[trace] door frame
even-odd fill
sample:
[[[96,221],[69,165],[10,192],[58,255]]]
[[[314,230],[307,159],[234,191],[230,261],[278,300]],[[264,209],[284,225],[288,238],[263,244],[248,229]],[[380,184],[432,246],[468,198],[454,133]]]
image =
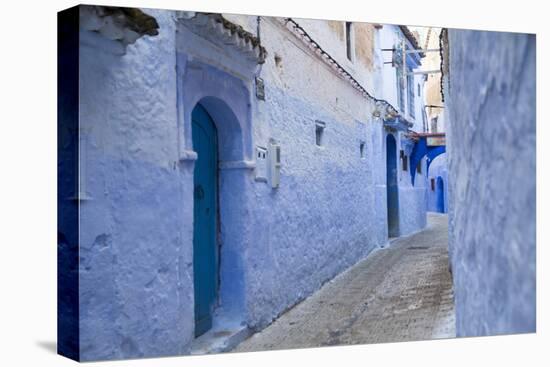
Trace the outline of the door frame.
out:
[[[391,132],[386,135],[386,179],[387,225],[387,231],[388,237],[395,237],[399,236],[399,196],[397,146],[397,140]],[[393,171],[389,169],[392,166]]]
[[[192,112],[192,137],[194,148],[198,155],[195,164],[193,172],[193,184],[194,188],[193,203],[193,276],[195,308],[195,337],[200,336],[212,328],[212,322],[214,310],[219,301],[219,284],[220,280],[219,271],[219,230],[220,226],[219,219],[219,166],[217,129],[213,119],[205,108],[198,102]],[[195,128],[200,128],[204,130],[204,136],[208,135],[208,144],[207,149],[211,150],[214,167],[209,166],[207,162],[202,168],[209,170],[213,169],[213,180],[211,187],[208,191],[212,191],[214,208],[212,233],[198,233],[201,227],[197,217],[197,211],[198,207],[197,196],[205,191],[204,184],[197,186],[197,168],[201,159],[199,150],[196,144],[199,142],[194,140],[199,136]],[[207,242],[212,241],[213,249],[202,249],[200,254],[208,256],[210,255],[214,258],[204,260],[202,265],[212,263],[208,270],[214,272],[212,280],[202,272],[198,272],[196,267],[198,260],[196,256],[199,251],[199,237]],[[199,302],[204,301],[203,297],[206,299],[207,307],[210,308],[209,313],[203,320],[199,320],[197,313]],[[208,292],[210,287],[213,287],[213,295],[204,296],[204,292]],[[193,115],[198,114],[199,118],[195,119]],[[199,279],[198,273],[202,275],[202,279]],[[209,223],[202,223],[208,226]]]

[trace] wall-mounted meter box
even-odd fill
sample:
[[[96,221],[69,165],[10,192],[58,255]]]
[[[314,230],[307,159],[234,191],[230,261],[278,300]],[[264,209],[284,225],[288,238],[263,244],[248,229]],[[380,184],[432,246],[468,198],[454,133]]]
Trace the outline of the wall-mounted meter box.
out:
[[[269,152],[268,156],[270,164],[270,168],[271,186],[273,188],[278,188],[280,183],[281,156],[281,145],[274,143],[270,143],[269,147]]]
[[[256,158],[255,179],[257,181],[264,182],[268,182],[268,152],[266,147],[256,146],[256,152],[255,160]]]

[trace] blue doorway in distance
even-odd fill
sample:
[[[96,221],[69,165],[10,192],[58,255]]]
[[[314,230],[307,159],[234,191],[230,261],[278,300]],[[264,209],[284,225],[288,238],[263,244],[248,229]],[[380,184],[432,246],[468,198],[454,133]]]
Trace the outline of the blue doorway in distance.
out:
[[[445,211],[444,196],[444,184],[443,180],[440,175],[437,178],[436,188],[437,192],[437,199],[436,204],[437,212],[442,213],[446,212]]]
[[[399,236],[399,227],[398,204],[398,194],[397,171],[397,152],[396,141],[392,134],[388,134],[386,140],[386,149],[387,179],[386,183],[387,193],[387,213],[388,233],[388,237],[395,237]]]

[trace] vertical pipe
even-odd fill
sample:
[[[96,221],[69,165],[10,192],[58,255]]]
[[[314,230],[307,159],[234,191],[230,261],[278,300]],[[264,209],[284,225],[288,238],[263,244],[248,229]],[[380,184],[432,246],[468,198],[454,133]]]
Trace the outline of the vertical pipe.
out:
[[[256,35],[259,43],[260,42],[261,44],[260,31],[260,25],[261,17],[259,16],[257,16],[257,26]]]
[[[402,42],[402,71],[403,85],[402,83],[403,89],[403,96],[402,94],[403,111],[406,111],[407,107],[407,103],[405,101],[405,97],[407,89],[407,85],[406,72],[407,68],[406,67],[406,47],[405,40],[403,37]]]

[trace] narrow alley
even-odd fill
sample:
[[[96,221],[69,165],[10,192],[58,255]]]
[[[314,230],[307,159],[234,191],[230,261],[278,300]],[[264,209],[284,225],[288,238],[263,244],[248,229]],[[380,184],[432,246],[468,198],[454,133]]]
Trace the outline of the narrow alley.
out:
[[[376,250],[365,259],[323,286],[320,290],[285,313],[265,329],[246,340],[232,351],[239,352],[386,342],[396,342],[455,337],[455,323],[451,276],[448,264],[448,230],[447,215],[428,213],[428,227],[423,231],[393,240],[388,247]]]
[[[392,342],[536,332],[536,135],[536,36],[527,34],[323,19],[81,5],[59,12],[58,65],[58,353],[78,362]]]

